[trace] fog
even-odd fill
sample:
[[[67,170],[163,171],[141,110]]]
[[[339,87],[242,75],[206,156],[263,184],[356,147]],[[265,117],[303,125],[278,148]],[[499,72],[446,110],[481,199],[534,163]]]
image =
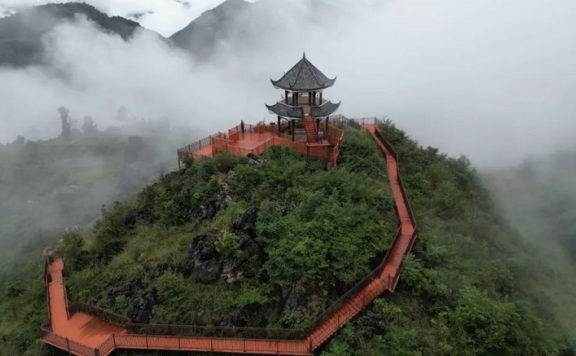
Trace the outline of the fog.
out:
[[[576,187],[572,184],[557,184],[547,176],[522,181],[525,171],[510,171],[501,176],[503,167],[516,166],[530,156],[546,157],[561,148],[573,149],[576,130],[576,80],[573,63],[576,56],[576,7],[571,0],[528,1],[468,0],[367,0],[331,1],[323,14],[313,13],[314,3],[301,0],[262,0],[231,23],[228,38],[217,43],[215,52],[208,62],[197,62],[185,51],[174,47],[151,31],[138,31],[130,41],[103,32],[83,17],[61,25],[42,38],[47,52],[46,65],[17,69],[0,67],[0,143],[12,142],[18,134],[30,139],[49,139],[62,132],[57,108],[65,105],[77,121],[90,114],[101,129],[118,123],[115,119],[119,107],[127,107],[131,119],[169,120],[171,127],[190,127],[189,143],[210,132],[222,131],[241,122],[275,121],[275,117],[266,110],[264,103],[272,104],[284,93],[273,88],[269,79],[278,79],[300,59],[303,53],[329,77],[338,76],[335,86],[325,92],[324,97],[342,103],[340,113],[350,117],[387,116],[422,144],[434,146],[453,156],[466,155],[483,171],[498,171],[486,179],[505,217],[545,259],[565,268],[563,278],[550,281],[557,286],[572,279],[576,250],[573,237],[547,238],[558,232],[550,227],[557,210],[565,221],[576,222]],[[58,170],[59,179],[34,186],[15,179],[18,169],[3,171],[23,193],[16,194],[0,173],[0,206],[19,218],[2,224],[0,270],[12,268],[13,251],[34,250],[53,242],[66,226],[84,218],[79,228],[88,230],[98,216],[99,207],[116,199],[127,199],[160,173],[173,168],[164,164],[182,142],[170,139],[174,129],[155,141],[161,150],[156,161],[145,157],[130,166],[123,147],[117,155],[91,156],[37,164],[43,169]],[[558,170],[566,181],[573,181],[573,171],[560,172],[557,166],[531,165],[533,171]],[[89,167],[95,179],[83,187],[81,183]],[[564,293],[568,304],[576,292]],[[22,237],[23,227],[30,228],[29,237]],[[41,168],[29,176],[44,177]],[[549,215],[542,214],[541,208],[553,210]],[[568,201],[555,202],[559,194]],[[571,251],[560,259],[562,249]],[[110,175],[111,164],[117,169]]]
[[[329,77],[338,76],[335,87],[326,91],[325,97],[342,102],[340,113],[353,117],[389,115],[398,125],[423,144],[436,146],[453,155],[466,154],[479,167],[502,166],[518,162],[526,156],[544,154],[560,147],[571,146],[576,127],[575,79],[571,72],[576,46],[574,41],[576,9],[569,0],[544,1],[444,0],[435,1],[411,0],[335,2],[333,12],[311,17],[308,2],[264,0],[254,6],[256,13],[261,12],[260,21],[254,21],[253,13],[238,18],[229,40],[219,42],[217,53],[209,63],[196,63],[183,51],[171,48],[166,42],[149,33],[139,33],[129,42],[101,32],[84,19],[60,26],[44,38],[50,66],[14,70],[0,69],[0,141],[11,141],[18,133],[33,138],[57,135],[59,128],[56,108],[63,104],[80,115],[89,114],[102,124],[112,119],[118,107],[124,105],[137,117],[165,117],[209,130],[224,130],[242,119],[248,122],[275,119],[262,105],[279,99],[281,92],[272,88],[268,78],[277,79],[306,52],[309,59]]]
[[[96,7],[101,11],[107,13],[111,16],[120,16],[137,21],[145,28],[149,28],[165,36],[169,36],[182,28],[203,12],[218,5],[223,0],[196,0],[192,1],[180,0],[169,0],[165,1],[151,0],[91,0],[86,2]],[[51,3],[57,3],[76,2],[73,0],[0,0],[0,17],[5,16],[20,9],[30,6],[36,6]]]

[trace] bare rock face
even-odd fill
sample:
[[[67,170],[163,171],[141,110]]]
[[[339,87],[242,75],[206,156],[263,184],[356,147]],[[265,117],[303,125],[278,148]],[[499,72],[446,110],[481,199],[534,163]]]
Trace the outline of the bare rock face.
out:
[[[260,168],[264,168],[266,166],[267,162],[267,161],[262,159],[258,156],[254,154],[250,153],[249,155],[248,153],[248,164],[254,167]]]
[[[200,205],[199,209],[195,210],[191,212],[192,216],[197,218],[201,222],[211,219],[221,210],[225,209],[232,200],[232,198],[230,195],[230,182],[237,177],[237,173],[234,169],[228,173],[228,174],[225,180],[221,184],[220,189],[215,199],[208,202],[204,204]]]
[[[302,309],[304,304],[305,294],[302,288],[298,285],[294,285],[293,287],[287,287],[282,289],[282,294],[284,301],[284,313],[285,313],[291,310],[297,310]]]
[[[221,262],[218,258],[218,254],[213,244],[210,240],[210,236],[206,234],[202,234],[195,237],[189,247],[189,255],[185,263],[188,269],[196,272],[197,281],[201,283],[211,283],[217,281],[220,275]]]
[[[133,307],[131,318],[134,323],[149,323],[151,319],[154,315],[155,307],[159,300],[155,289],[146,291],[141,297],[134,298]]]
[[[220,278],[225,278],[228,283],[240,282],[243,278],[243,274],[242,269],[246,262],[247,257],[235,258],[222,258],[216,250],[212,240],[213,236],[206,234],[196,235],[190,244],[188,258],[177,268],[185,275],[189,275],[195,272],[197,281],[201,283],[212,283],[216,281]],[[255,225],[258,215],[258,207],[254,206],[247,209],[243,215],[231,225],[230,231],[239,237],[240,248],[245,251],[250,250],[254,245],[253,238],[255,235]],[[224,197],[222,201],[227,200]],[[248,252],[246,255],[251,256]]]
[[[135,279],[121,286],[112,288],[108,293],[106,301],[106,306],[112,307],[116,305],[116,299],[122,295],[129,299],[133,299],[137,293],[139,289],[143,287],[141,279]]]

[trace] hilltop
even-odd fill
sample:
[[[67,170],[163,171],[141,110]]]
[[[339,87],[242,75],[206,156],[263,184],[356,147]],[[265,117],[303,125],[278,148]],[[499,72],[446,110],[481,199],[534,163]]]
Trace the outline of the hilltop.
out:
[[[337,11],[330,5],[321,1],[312,1],[308,3],[309,8],[297,9],[292,4],[276,0],[269,0],[250,3],[243,0],[227,0],[213,9],[206,11],[181,30],[166,39],[159,34],[142,28],[139,23],[119,16],[109,16],[90,5],[83,3],[50,4],[27,8],[4,18],[0,18],[0,66],[22,67],[43,63],[45,52],[42,38],[58,25],[74,20],[79,16],[84,16],[107,33],[120,35],[124,40],[128,40],[139,30],[151,32],[171,45],[186,50],[197,60],[208,61],[224,42],[228,46],[235,46],[237,50],[245,48],[246,43],[256,44],[262,40],[261,33],[275,29],[287,11],[300,11],[299,16],[315,26],[326,26],[338,19]],[[253,26],[259,24],[258,28]]]
[[[161,176],[157,182],[141,191],[135,201],[123,203],[105,211],[93,234],[66,234],[59,248],[67,263],[67,285],[70,299],[89,302],[144,322],[183,324],[305,327],[308,320],[359,280],[388,246],[395,226],[391,197],[381,156],[368,135],[347,128],[337,170],[319,161],[309,161],[287,148],[273,147],[261,157],[246,158],[223,155],[191,162],[184,169]],[[421,354],[423,350],[432,355],[460,354],[479,355],[570,355],[571,331],[556,323],[549,309],[533,302],[538,297],[531,285],[547,279],[553,269],[541,263],[537,269],[529,268],[538,258],[533,249],[501,218],[482,183],[467,158],[450,158],[431,148],[423,148],[388,122],[382,129],[399,154],[400,170],[419,223],[419,238],[407,262],[396,293],[383,296],[335,336],[319,353],[325,355]],[[11,310],[18,310],[17,318],[0,326],[5,342],[0,348],[3,354],[15,355],[36,336],[34,328],[46,318],[42,282],[12,282],[1,297],[3,321]],[[42,355],[44,349],[37,344],[27,354]]]

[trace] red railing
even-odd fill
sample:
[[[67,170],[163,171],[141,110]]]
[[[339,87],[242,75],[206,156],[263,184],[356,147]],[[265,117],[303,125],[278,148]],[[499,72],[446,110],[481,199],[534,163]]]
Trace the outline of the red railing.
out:
[[[45,342],[62,350],[82,356],[100,356],[99,350],[77,342],[69,339],[60,335],[54,333],[42,327],[41,326],[40,332],[41,339]]]
[[[245,156],[249,154],[261,155],[267,149],[273,145],[289,146],[303,155],[316,157],[328,161],[334,166],[336,166],[340,150],[340,144],[343,140],[344,132],[333,126],[329,126],[325,136],[332,146],[319,146],[314,144],[310,145],[305,142],[297,142],[283,138],[279,136],[264,142],[254,148],[249,148],[241,147],[236,144],[241,138],[242,131],[240,126],[236,126],[228,130],[228,134],[218,133],[191,145],[185,147],[178,150],[178,159],[180,163],[187,157],[199,158],[201,154],[198,151],[211,144],[210,154],[213,156],[217,155],[221,150],[227,151],[234,155],[238,155]],[[244,132],[248,132],[260,134],[267,132],[278,133],[278,125],[245,125]]]
[[[115,337],[117,336],[113,333],[109,338],[104,341],[97,349],[99,353],[99,356],[106,356],[110,354],[115,350],[116,346]]]
[[[161,335],[187,336],[229,338],[267,339],[297,340],[301,340],[306,336],[303,330],[282,328],[268,328],[246,327],[224,326],[206,326],[184,325],[160,324],[128,324],[127,329],[130,334]]]
[[[118,325],[126,328],[131,322],[130,318],[105,310],[101,308],[84,303],[80,302],[75,302],[72,307],[73,313],[80,312],[95,316],[100,319],[110,322],[112,324]]]
[[[392,243],[380,265],[342,296],[312,322],[309,336],[303,341],[304,335],[302,330],[286,329],[227,327],[132,324],[127,318],[86,304],[76,303],[72,310],[83,311],[127,328],[130,334],[113,334],[96,349],[58,335],[45,327],[40,328],[42,340],[61,349],[82,356],[108,356],[115,348],[138,349],[255,353],[297,355],[309,355],[342,326],[386,290],[394,291],[404,266],[405,258],[411,251],[417,235],[416,222],[400,174],[397,169],[397,179],[403,202],[409,217],[412,231],[407,244],[402,253],[402,259],[395,269],[394,274],[382,275],[389,264],[394,263],[391,257],[398,256],[398,242],[407,235],[403,229],[406,223],[402,220]],[[311,150],[311,146],[302,142],[295,142],[278,137],[274,137],[249,152],[259,154],[272,145],[286,145],[303,154],[313,155],[322,153]],[[344,135],[343,131],[334,128],[330,135],[336,144],[330,151],[326,151],[326,157],[335,158]],[[397,163],[397,154],[379,130],[375,129],[374,136],[382,145],[383,155],[390,154]],[[220,133],[211,137],[212,143],[220,144],[229,149],[227,136]],[[249,128],[264,133],[267,128],[261,125]],[[49,266],[45,263],[45,282],[49,292],[49,286],[47,272]],[[397,196],[396,211],[400,217]],[[341,120],[345,124],[358,122]],[[379,119],[372,119],[375,124],[379,123]],[[233,130],[228,135],[238,132]]]
[[[384,292],[390,289],[393,278],[389,275],[383,278],[378,278],[355,295],[353,299],[345,304],[342,308],[336,311],[325,321],[316,328],[314,330],[307,339],[310,345],[310,348],[313,352],[343,326],[347,322],[356,316],[362,310]]]
[[[46,292],[46,296],[48,311],[48,327],[51,332],[51,311],[50,300],[49,285],[51,277],[50,276],[48,272],[48,268],[50,264],[50,258],[51,257],[47,256],[45,257],[44,276]]]

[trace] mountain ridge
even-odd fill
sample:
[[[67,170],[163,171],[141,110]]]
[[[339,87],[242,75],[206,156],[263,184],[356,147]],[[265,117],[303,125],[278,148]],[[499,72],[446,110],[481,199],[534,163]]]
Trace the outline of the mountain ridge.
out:
[[[125,40],[129,39],[138,30],[145,30],[139,23],[119,16],[110,16],[85,3],[67,3],[65,4],[49,4],[28,8],[4,18],[0,18],[0,66],[24,67],[29,65],[42,64],[44,59],[44,52],[42,37],[63,22],[74,20],[76,16],[83,15],[100,27],[103,31],[119,35]]]

